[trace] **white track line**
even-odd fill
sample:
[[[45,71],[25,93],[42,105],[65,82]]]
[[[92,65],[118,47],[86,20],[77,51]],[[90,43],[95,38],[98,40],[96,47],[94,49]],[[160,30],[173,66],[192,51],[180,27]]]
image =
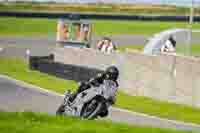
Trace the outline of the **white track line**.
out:
[[[130,115],[132,114],[134,116],[138,116],[145,117],[151,119],[155,119],[159,121],[164,121],[168,122],[172,124],[182,125],[184,126],[188,126],[195,127],[200,129],[200,125],[192,123],[187,123],[180,121],[170,120],[162,118],[160,118],[155,116],[151,116],[146,114],[140,113],[135,112],[123,109],[117,108],[112,107],[113,110],[118,111],[124,113],[130,114]],[[0,75],[0,78],[3,78],[9,80],[13,82],[17,85],[22,86],[33,89],[37,89],[39,91],[44,93],[53,95],[62,97],[65,95],[62,95],[56,92],[45,89],[31,84],[23,82],[24,81],[17,80],[13,78],[3,75]]]

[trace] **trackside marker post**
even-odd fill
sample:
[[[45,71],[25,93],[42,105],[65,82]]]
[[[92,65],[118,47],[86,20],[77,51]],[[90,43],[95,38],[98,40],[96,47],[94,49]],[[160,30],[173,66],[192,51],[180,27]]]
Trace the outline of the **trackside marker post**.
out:
[[[30,50],[28,48],[26,51],[26,56],[28,56],[29,58],[30,54]]]
[[[1,53],[4,49],[0,47],[0,51]]]
[[[26,57],[27,61],[29,61],[30,51],[28,48],[26,51]]]

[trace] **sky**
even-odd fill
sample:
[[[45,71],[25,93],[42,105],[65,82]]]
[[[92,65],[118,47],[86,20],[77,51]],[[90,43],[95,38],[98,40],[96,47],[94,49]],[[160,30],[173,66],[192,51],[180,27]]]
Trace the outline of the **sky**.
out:
[[[144,3],[149,4],[149,3],[154,4],[167,4],[171,5],[186,6],[190,6],[191,4],[191,2],[192,0],[25,0],[23,1],[43,1],[41,2],[48,1],[60,2],[64,2],[68,3],[67,2],[71,3],[73,2],[77,3],[75,2],[80,3],[94,3],[98,2],[109,3],[133,3],[133,4],[137,3],[146,4]],[[200,5],[200,0],[193,0],[194,1],[194,2],[196,5]],[[17,0],[8,0],[11,1],[19,1]],[[2,0],[0,0],[0,1],[4,1]],[[22,1],[22,0],[18,0],[21,1]]]

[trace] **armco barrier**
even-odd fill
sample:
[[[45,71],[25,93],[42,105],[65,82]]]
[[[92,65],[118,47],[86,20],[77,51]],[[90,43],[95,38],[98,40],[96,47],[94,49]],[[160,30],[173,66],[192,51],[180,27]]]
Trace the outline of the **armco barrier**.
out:
[[[120,77],[119,81],[120,87],[124,91],[128,93],[133,95],[146,96],[162,100],[172,101],[172,102],[188,104],[189,105],[200,106],[200,60],[196,59],[179,56],[168,55],[152,56],[148,56],[138,53],[123,53],[103,54],[97,51],[92,50],[88,49],[74,49],[66,48],[68,49],[57,48],[54,52],[56,62],[92,68],[100,69],[104,69],[109,66],[115,64],[119,68],[120,72]]]

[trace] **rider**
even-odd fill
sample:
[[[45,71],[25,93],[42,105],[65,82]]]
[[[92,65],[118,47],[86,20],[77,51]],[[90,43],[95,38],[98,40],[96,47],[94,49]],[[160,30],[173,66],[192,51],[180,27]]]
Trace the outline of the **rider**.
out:
[[[170,53],[175,53],[176,51],[176,41],[175,40],[171,35],[166,41],[164,45],[161,47],[161,52],[163,53],[167,53],[165,52]]]
[[[119,74],[119,69],[118,71],[117,67],[113,66],[111,66],[107,68],[104,73],[101,73],[99,74],[95,77],[86,82],[81,82],[76,93],[72,96],[71,96],[69,100],[72,102],[76,97],[78,94],[90,88],[91,88],[91,86],[99,87],[101,85],[105,83],[105,81],[110,81],[108,80],[114,81],[115,84],[114,87],[118,87],[118,83],[117,81]]]

